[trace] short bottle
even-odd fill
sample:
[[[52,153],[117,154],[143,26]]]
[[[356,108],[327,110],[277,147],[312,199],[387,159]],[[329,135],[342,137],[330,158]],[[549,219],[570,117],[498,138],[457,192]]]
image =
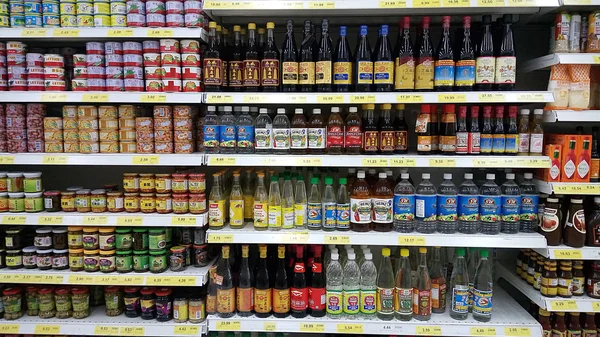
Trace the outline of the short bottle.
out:
[[[260,108],[258,117],[256,118],[255,125],[255,153],[272,153],[272,132],[273,126],[272,121],[268,114],[266,108]]]
[[[430,182],[430,173],[423,173],[421,182],[416,189],[416,200],[415,219],[416,231],[420,233],[434,233],[436,229],[436,220],[437,214],[436,210],[437,204],[437,192],[435,186]]]
[[[478,232],[479,216],[479,190],[473,181],[473,173],[465,173],[463,183],[459,186],[458,193],[458,221],[457,232],[464,234],[474,234]]]
[[[387,178],[387,174],[383,172],[380,172],[378,181],[374,184],[371,202],[372,204],[372,212],[373,230],[380,232],[388,232],[393,230],[393,204],[394,192]]]
[[[444,180],[438,188],[437,203],[437,231],[446,234],[451,234],[455,233],[457,225],[458,215],[457,207],[458,191],[456,186],[452,181],[452,174],[445,172],[443,176]]]
[[[520,224],[521,198],[521,191],[518,185],[514,181],[515,177],[515,173],[507,173],[505,183],[501,186],[502,196],[502,219],[501,232],[507,234],[514,234],[519,232]]]
[[[290,122],[288,118],[285,113],[285,109],[281,108],[277,108],[277,114],[273,121],[272,138],[273,136],[273,154],[290,154]]]

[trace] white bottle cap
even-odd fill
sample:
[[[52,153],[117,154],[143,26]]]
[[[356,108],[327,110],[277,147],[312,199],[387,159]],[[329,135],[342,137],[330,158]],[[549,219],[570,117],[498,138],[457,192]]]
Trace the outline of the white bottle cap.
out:
[[[372,260],[372,253],[365,253],[365,259],[368,260]],[[599,197],[598,199],[600,199]]]
[[[523,115],[528,115],[530,114],[530,110],[528,109],[521,109],[520,114]]]
[[[371,253],[370,248],[364,248],[362,249],[363,255],[367,253]]]
[[[300,108],[296,108],[295,110],[295,114],[303,114],[303,109]]]
[[[380,172],[378,175],[379,178],[381,179],[385,179],[387,178],[387,174],[384,172]]]
[[[357,178],[362,179],[366,178],[365,177],[365,172],[363,171],[359,171],[357,174]]]
[[[277,110],[277,114],[285,114],[285,109],[283,108],[278,108]]]
[[[533,174],[531,173],[524,173],[524,178],[527,179],[531,179],[533,178]]]
[[[535,109],[534,111],[534,115],[542,115],[543,113],[543,109]]]
[[[401,179],[405,179],[408,180],[409,178],[409,174],[407,173],[402,173],[401,175]]]
[[[347,250],[353,247],[351,246],[353,245],[347,244],[343,246],[345,247],[344,248]]]
[[[242,112],[249,112],[250,110],[251,109],[247,106],[243,106],[242,108]]]
[[[452,180],[452,174],[450,173],[444,173],[443,176],[444,179],[447,180]]]
[[[260,114],[265,113],[266,114],[267,113],[267,109],[265,108],[260,108],[259,111],[259,113],[262,113]]]
[[[339,255],[336,251],[336,253],[332,253],[331,255],[331,259],[334,260],[338,261],[337,260],[339,259]]]
[[[355,253],[353,252],[348,252],[348,259],[350,260],[354,260],[355,258]]]
[[[232,112],[232,107],[230,106],[225,106],[224,109],[225,112]]]
[[[495,180],[495,174],[488,173],[487,175],[486,173],[486,179],[489,180]]]
[[[515,174],[513,173],[507,173],[506,175],[506,179],[510,180],[514,180],[515,178]]]
[[[386,170],[385,172],[388,177],[394,176],[393,175],[393,171],[391,170]]]
[[[332,107],[331,110],[332,113],[336,112],[339,113],[340,111],[339,107]]]
[[[600,203],[600,197],[594,197],[594,203]]]
[[[334,244],[329,244],[328,247],[330,249],[336,248],[336,245]]]
[[[349,112],[357,112],[357,110],[358,112],[357,107],[350,107],[349,110]]]
[[[256,112],[259,111],[259,108],[257,107],[252,106],[254,107],[250,107],[250,111],[252,112]]]
[[[360,245],[360,248],[364,250],[365,249],[369,248],[368,245]]]
[[[368,173],[371,175],[374,175],[376,173],[376,169],[368,169]]]
[[[464,179],[469,179],[469,180],[473,179],[473,174],[471,173],[465,173],[464,175]]]
[[[335,254],[333,253],[338,254],[339,252],[340,251],[336,248],[332,248],[331,250],[330,248],[331,254]]]
[[[399,172],[404,173],[408,173],[408,169],[404,168],[399,170],[401,171]]]
[[[216,107],[214,106],[208,106],[207,109],[207,111],[215,112],[216,111]]]
[[[430,179],[430,174],[428,173],[423,173],[422,175],[422,179]]]
[[[321,109],[315,108],[317,109],[313,109],[313,114],[321,114]]]

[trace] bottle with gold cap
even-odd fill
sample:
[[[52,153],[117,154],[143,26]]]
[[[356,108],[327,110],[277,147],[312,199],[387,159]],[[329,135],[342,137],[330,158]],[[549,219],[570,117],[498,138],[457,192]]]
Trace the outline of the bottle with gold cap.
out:
[[[380,107],[380,117],[378,123],[379,132],[380,136],[379,147],[379,152],[382,154],[391,154],[395,152],[396,146],[395,141],[396,143],[395,131],[392,119],[391,108],[392,108],[391,104],[382,104]]]
[[[362,126],[363,130],[363,153],[368,154],[377,154],[379,150],[379,142],[380,140],[379,131],[375,115],[375,104],[365,104],[362,106],[363,110]]]
[[[401,258],[397,263],[395,283],[394,306],[395,318],[404,321],[409,321],[412,319],[413,303],[412,305],[413,297],[412,272],[409,256],[409,249],[403,248],[400,253]]]
[[[416,274],[416,282],[413,288],[413,317],[418,320],[425,321],[431,319],[431,282],[427,265],[427,247],[419,247],[419,262]]]
[[[217,26],[216,22],[209,22],[209,31],[208,46],[205,52],[203,63],[204,75],[205,90],[213,92],[222,90],[223,78],[221,53],[217,41],[217,32],[216,30]]]
[[[279,91],[280,81],[280,69],[279,64],[280,56],[278,48],[276,45],[274,37],[274,28],[275,26],[273,22],[267,22],[267,39],[263,49],[261,64],[261,86],[263,91],[274,92]]]
[[[397,115],[394,121],[395,143],[395,148],[394,153],[399,154],[403,154],[407,153],[408,147],[408,127],[404,117],[405,105],[403,104],[396,104],[395,107]]]
[[[245,49],[243,65],[243,82],[245,91],[250,92],[256,92],[259,90],[260,82],[260,71],[259,48],[256,39],[256,23],[248,23],[248,44]]]
[[[243,59],[244,61],[243,48],[241,38],[241,28],[238,24],[233,27],[233,45],[231,49],[231,53],[230,58],[228,62],[228,74],[229,86],[233,92],[238,92],[243,90]]]

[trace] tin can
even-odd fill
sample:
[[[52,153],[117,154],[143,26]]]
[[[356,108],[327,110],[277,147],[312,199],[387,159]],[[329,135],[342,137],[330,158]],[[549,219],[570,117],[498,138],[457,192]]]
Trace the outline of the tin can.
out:
[[[86,66],[90,67],[97,66],[105,66],[105,56],[102,54],[88,54],[86,57]]]
[[[8,2],[4,2],[0,3],[0,15],[7,15],[11,12],[9,12],[9,7]]]
[[[127,19],[126,15],[122,14],[112,14],[110,18],[112,28],[113,27],[126,27],[127,25]]]
[[[167,14],[166,17],[166,26],[169,27],[184,27],[185,25],[184,19],[184,15],[182,14]]]
[[[132,92],[137,92],[144,91],[144,80],[138,79],[126,79],[124,80],[125,86],[125,91]]]
[[[106,42],[104,45],[104,51],[106,55],[114,54],[121,55],[123,54],[123,44],[120,42]]]
[[[144,53],[159,53],[160,51],[160,42],[156,40],[147,40],[142,42],[143,50]]]
[[[145,14],[146,12],[145,3],[142,1],[135,0],[131,1],[127,1],[126,6],[126,14]]]
[[[94,13],[94,5],[90,2],[77,2],[75,6],[77,15],[83,15],[81,14],[88,15],[93,15]]]
[[[109,15],[111,14],[110,5],[109,3],[104,3],[95,1],[93,5],[93,14],[96,15]]]
[[[201,85],[201,81],[197,80],[192,80],[184,79],[182,84],[182,88],[183,92],[200,92]]]
[[[148,27],[165,27],[166,23],[165,22],[165,16],[166,15],[162,14],[150,13],[152,14],[146,14],[146,23]]]
[[[66,84],[64,80],[47,79],[45,82],[46,91],[65,91],[66,89]]]
[[[106,75],[106,71],[104,66],[88,66],[87,69],[87,75],[88,79],[105,79]]]
[[[123,53],[126,54],[137,54],[141,55],[143,50],[142,45],[142,43],[133,41],[127,41],[123,42]]]
[[[0,14],[0,27],[9,27],[10,25],[10,16],[7,14]]]
[[[8,82],[8,87],[9,87],[11,91],[26,91],[27,89],[27,83],[26,79],[9,79]]]
[[[181,67],[175,66],[163,66],[162,69],[162,78],[165,79],[180,79],[182,78],[181,71]]]
[[[126,15],[127,13],[127,6],[125,2],[120,2],[115,1],[110,3],[110,11],[111,15],[115,15],[119,14],[122,15]]]
[[[42,23],[44,27],[59,27],[60,25],[60,15],[54,14],[43,14],[42,19]]]
[[[73,105],[63,105],[62,108],[62,117],[70,118],[74,118],[77,117],[77,106]],[[49,118],[51,117],[46,117]]]
[[[135,67],[127,66],[123,68],[124,76],[125,79],[138,79],[143,80],[144,78],[144,71],[142,67]]]
[[[126,66],[132,66],[141,67],[143,64],[143,59],[142,55],[132,54],[125,54],[123,58],[123,64]]]
[[[149,67],[157,67],[161,65],[161,55],[158,53],[145,53],[144,52],[143,57],[144,66]]]
[[[118,117],[118,108],[115,106],[109,105],[105,105],[103,106],[99,106],[98,109],[98,117],[102,119],[103,118],[111,118],[113,119]]]
[[[172,1],[170,0],[165,2],[165,8],[166,14],[184,14],[184,6],[183,2],[177,1]]]
[[[21,79],[26,80],[27,76],[26,68],[22,66],[10,66],[6,69],[8,70],[8,79],[11,80]]]
[[[42,27],[42,15],[40,14],[26,14],[25,17],[25,27]]]
[[[11,14],[10,19],[10,26],[13,27],[24,27],[25,25],[25,16],[21,14]]]
[[[79,15],[78,13],[77,18],[77,26],[82,27],[93,27],[94,25],[94,17],[91,15]]]
[[[161,92],[165,89],[164,88],[162,80],[146,80],[145,83],[145,91],[150,92]]]
[[[111,26],[110,21],[111,20],[110,15],[94,15],[94,20],[93,20],[95,28],[96,27],[109,27]]]
[[[19,2],[17,1],[15,2],[9,2],[9,11],[11,15],[16,14],[24,14],[25,10],[24,12],[25,7],[23,2]]]
[[[146,19],[145,15],[141,14],[127,14],[126,21],[127,19],[127,26],[130,27],[144,27],[146,24]]]
[[[164,89],[162,89],[166,92],[181,92],[182,90],[182,82],[181,80],[171,79],[164,79],[162,80]]]
[[[197,67],[182,67],[182,71],[181,76],[182,79],[199,80],[201,79],[201,68]]]
[[[198,54],[181,54],[181,66],[199,67],[201,62],[200,55]]]
[[[27,67],[27,77],[31,79],[43,79],[44,77],[45,72],[44,67],[37,67],[33,66],[35,67]]]
[[[73,79],[71,82],[71,86],[73,91],[88,91],[88,80],[83,78],[78,78],[80,79]]]
[[[55,67],[44,67],[44,79],[48,80],[49,79],[55,79],[64,80],[65,71],[63,68]]]
[[[29,1],[25,1],[24,4],[24,13],[27,14],[42,14],[42,4],[41,2]]]
[[[49,2],[51,1],[45,2],[45,0],[42,4],[42,13],[45,14],[60,14],[60,7],[58,2]]]
[[[75,3],[69,2],[63,2],[61,1],[59,5],[60,13],[62,15],[75,15],[77,14],[76,7]]]
[[[182,54],[198,54],[200,51],[200,44],[198,40],[185,39],[180,41],[180,49]]]
[[[110,67],[106,67],[106,79],[122,79],[123,77],[123,67],[109,66]]]
[[[180,51],[180,45],[179,40],[173,39],[160,39],[159,44],[160,42],[160,52],[163,53],[179,53]]]
[[[7,65],[10,66],[24,66],[26,63],[26,59],[25,55],[21,54],[8,54],[7,57]]]
[[[107,54],[106,57],[106,66],[116,66],[120,67],[123,66],[123,55],[115,54]]]
[[[64,67],[64,57],[60,55],[56,54],[44,54],[43,59],[44,57],[44,66],[47,67]]]
[[[80,140],[79,144],[80,148],[80,153],[99,153],[99,143],[97,142],[81,142]]]
[[[148,79],[162,79],[162,67],[144,67],[145,78]]]
[[[161,53],[161,65],[164,66],[181,66],[181,55],[177,52],[169,52],[167,53]]]
[[[86,45],[86,53],[87,55],[92,54],[96,54],[103,55],[105,51],[104,50],[104,43],[100,42],[87,42]]]
[[[112,78],[107,78],[106,83],[106,90],[109,91],[124,91],[124,82],[122,78],[118,79]]]
[[[8,54],[25,54],[26,48],[27,50],[27,46],[25,43],[18,41],[7,41],[5,45],[7,55]]]
[[[162,14],[162,15],[166,14],[165,2],[161,1],[153,0],[148,0],[150,1],[146,1],[146,15],[151,14]]]
[[[88,90],[93,91],[105,91],[106,89],[106,84],[105,79],[99,78],[88,78]]]
[[[35,78],[28,78],[27,81],[28,90],[31,91],[44,91],[44,81],[43,79]]]
[[[202,1],[191,0],[187,0],[183,2],[184,8],[184,13],[187,14],[202,14]]]
[[[61,27],[76,27],[77,25],[77,16],[75,15],[62,15],[61,13],[60,19],[60,23]]]

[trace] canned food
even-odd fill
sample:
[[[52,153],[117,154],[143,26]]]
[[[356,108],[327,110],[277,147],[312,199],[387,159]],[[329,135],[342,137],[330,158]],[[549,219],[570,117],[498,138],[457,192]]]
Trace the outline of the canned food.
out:
[[[61,27],[76,27],[77,25],[77,16],[75,15],[67,15],[61,14],[60,19],[60,23]]]
[[[44,79],[57,79],[62,80],[64,79],[65,71],[63,68],[53,67],[45,67],[44,70]]]
[[[75,6],[77,15],[87,14],[88,15],[93,15],[94,13],[94,5],[90,2],[77,2]]]
[[[127,6],[125,2],[111,2],[110,5],[110,11],[111,15],[114,15],[119,14],[123,15],[127,14]]]
[[[161,105],[157,105],[153,107],[153,114],[154,118],[166,118],[171,119],[173,116],[173,114],[171,106]],[[165,125],[170,127],[170,124]]]
[[[90,78],[92,77],[88,78],[88,90],[93,91],[105,91],[106,87],[105,79],[99,78]]]
[[[115,130],[100,130],[99,133],[99,139],[104,142],[107,141],[118,141],[119,139],[119,131]]]
[[[71,82],[72,90],[75,91],[88,91],[88,80],[84,78],[80,78],[76,79],[73,79]]]
[[[182,70],[182,79],[200,80],[201,76],[201,68],[197,67],[183,67]]]
[[[86,52],[88,55],[91,54],[98,54],[103,55],[105,51],[104,50],[104,43],[100,42],[87,42],[86,45]]]
[[[126,15],[122,14],[112,14],[110,18],[112,27],[126,27],[127,25],[127,19]]]
[[[42,12],[44,15],[49,14],[59,14],[61,13],[60,8],[60,6],[58,2],[42,2]]]
[[[63,137],[65,141],[78,141],[79,137],[79,132],[74,130],[63,130]]]
[[[51,153],[62,153],[63,151],[63,142],[59,141],[46,141],[44,145],[44,152]]]
[[[87,66],[88,67],[104,67],[105,65],[105,56],[101,54],[89,54],[86,56]]]
[[[43,67],[44,65],[44,55],[39,53],[27,53],[26,58],[26,63],[27,67]]]
[[[142,43],[133,41],[125,41],[127,42],[123,42],[123,53],[126,54],[136,54],[141,55],[143,52]]]
[[[88,68],[86,67],[78,67],[73,69],[73,78],[76,79],[87,79],[88,77]]]
[[[181,53],[184,54],[190,54],[188,53],[198,54],[200,51],[200,46],[199,41],[195,40],[182,40],[180,41],[180,45]]]
[[[59,27],[60,25],[60,16],[56,14],[43,14],[42,18],[42,22],[44,27]]]
[[[181,79],[181,67],[173,67],[163,66],[162,69],[162,78],[165,79]]]
[[[7,68],[8,72],[8,79],[11,80],[25,80],[27,76],[26,68],[21,66],[10,66]]]
[[[143,64],[143,59],[142,55],[132,54],[125,54],[124,57],[123,62],[125,66],[130,66],[141,67]]]
[[[144,71],[142,67],[130,67],[128,66],[123,68],[125,69],[123,70],[125,79],[138,79],[143,80],[144,78]]]
[[[161,39],[160,42],[160,52],[163,53],[179,53],[180,51],[180,45],[179,40],[173,39]]]
[[[96,15],[110,15],[111,13],[111,8],[109,3],[95,2],[94,1],[93,8],[93,14]]]
[[[82,27],[93,27],[94,25],[94,17],[91,15],[79,15],[78,13],[77,18],[77,26]]]
[[[135,118],[136,122],[136,130],[153,130],[153,119],[149,117],[137,117]]]
[[[100,142],[100,152],[103,153],[119,153],[119,142],[115,141],[111,141],[113,142]]]
[[[180,80],[170,79],[168,80],[164,79],[162,80],[164,89],[162,89],[166,92],[181,92],[182,90],[182,81]]]
[[[78,130],[79,126],[78,123],[78,119],[76,118],[63,117],[63,128],[66,130]]]
[[[118,117],[135,117],[136,115],[136,107],[132,105],[121,105],[119,106],[118,107]]]
[[[27,75],[28,79],[43,79],[45,75],[45,68],[43,67],[27,67]]]
[[[10,19],[10,26],[13,27],[24,27],[25,25],[25,16],[21,14],[11,14]]]
[[[100,106],[98,109],[98,114],[99,118],[104,119],[114,119],[118,117],[118,111],[116,106]]]
[[[187,14],[202,14],[202,3],[201,1],[191,0],[187,0],[183,2],[184,8],[184,13]]]
[[[106,60],[105,62],[106,66],[115,66],[122,67],[123,65],[123,55],[115,54],[107,54],[106,56]]]
[[[136,125],[136,123],[135,118],[131,117],[125,117],[117,119],[119,124],[119,129],[135,129]]]
[[[113,55],[111,54],[122,55],[124,52],[124,48],[123,43],[119,42],[106,42],[104,45],[104,50],[106,55]]]
[[[99,122],[100,129],[107,130],[105,129],[117,130],[118,128],[118,120],[116,119],[100,119]]]
[[[200,55],[195,53],[183,54],[182,52],[181,57],[181,62],[182,66],[197,67],[199,67],[201,62]]]
[[[134,129],[128,129],[124,130],[119,130],[117,138],[121,140],[122,141],[136,141],[136,130]]]
[[[182,14],[167,14],[166,17],[166,26],[169,27],[184,27],[185,25],[184,19],[184,15]]]
[[[103,66],[89,66],[88,68],[87,66],[88,79],[104,79],[106,75],[105,74],[105,67]]]
[[[8,66],[24,66],[26,63],[26,59],[25,55],[21,54],[8,54],[7,57],[7,62]]]
[[[106,90],[109,91],[124,91],[124,83],[123,79],[117,79],[111,78],[106,80]]]
[[[27,83],[26,79],[9,79],[8,82],[8,87],[13,91],[26,91],[27,89]]]
[[[181,66],[181,54],[180,54],[176,52],[169,52],[165,53],[161,53],[161,65],[164,66],[177,66],[177,67]]]
[[[155,142],[155,153],[173,153],[173,143],[171,142]]]
[[[7,14],[0,14],[0,27],[9,27],[10,25],[10,16]]]
[[[127,14],[126,19],[128,28],[129,27],[144,27],[146,24],[146,19],[145,15],[141,14]]]
[[[42,14],[42,3],[40,2],[25,1],[24,4],[24,13],[27,14]]]
[[[146,13],[145,4],[143,1],[132,0],[134,1],[127,1],[126,6],[126,14],[144,14]]]
[[[27,48],[27,44],[17,41],[10,41],[6,42],[6,50],[7,54],[24,54]]]
[[[61,1],[59,5],[61,15],[66,15],[70,14],[73,15],[77,14],[76,7],[75,3],[69,2],[63,2]]]
[[[145,78],[148,79],[162,79],[162,67],[144,67]]]
[[[46,91],[65,91],[66,89],[66,84],[64,80],[56,80],[52,79],[50,80],[45,80],[45,85]]]
[[[80,141],[79,144],[80,149],[80,153],[99,153],[99,143],[97,142],[84,142]]]
[[[160,67],[161,65],[161,55],[157,53],[145,53],[143,54],[143,58],[144,66],[147,67]]]
[[[118,67],[112,66],[110,67],[106,67],[106,79],[122,79],[123,77],[123,67]]]
[[[82,141],[90,141],[97,142],[99,139],[99,134],[98,130],[80,130],[78,134],[79,140]]]
[[[64,60],[63,56],[56,54],[45,54],[44,57],[44,66],[47,67],[64,67]]]
[[[75,67],[87,67],[87,59],[86,54],[74,54],[73,57],[73,63]]]
[[[142,42],[143,50],[144,53],[159,53],[160,51],[160,42],[155,40],[147,40]]]
[[[44,91],[45,89],[44,84],[44,80],[39,78],[28,78],[27,81],[27,86],[29,91]]]
[[[138,150],[137,149],[136,142],[121,142],[119,143],[120,153],[153,153],[153,151],[151,152],[141,152]]]
[[[93,118],[84,118],[86,119],[81,118],[83,119],[78,119],[78,123],[79,133],[83,130],[97,130],[99,127],[99,122],[97,119]]]
[[[146,23],[148,27],[165,27],[165,15],[163,14],[158,14],[152,13],[154,14],[146,14]]]
[[[165,10],[167,15],[170,14],[179,14],[183,15],[184,13],[184,6],[183,2],[177,1],[166,1],[165,4]]]
[[[12,17],[13,14],[22,14],[24,13],[24,9],[25,7],[23,2],[9,2],[9,11]]]
[[[65,141],[64,144],[64,152],[67,153],[79,153],[80,151],[80,146],[78,141],[71,141],[69,142]]]
[[[145,83],[145,91],[152,92],[161,92],[165,89],[164,88],[162,80],[146,80]]]
[[[154,0],[148,0],[150,1],[146,1],[146,15],[153,14],[162,14],[162,15],[166,14],[165,2]]]
[[[73,105],[63,105],[62,110],[62,117],[73,118],[77,117],[77,106]],[[50,118],[52,117],[47,117]]]
[[[110,27],[111,25],[111,19],[110,15],[94,15],[94,20],[93,20],[95,28],[96,27]]]

